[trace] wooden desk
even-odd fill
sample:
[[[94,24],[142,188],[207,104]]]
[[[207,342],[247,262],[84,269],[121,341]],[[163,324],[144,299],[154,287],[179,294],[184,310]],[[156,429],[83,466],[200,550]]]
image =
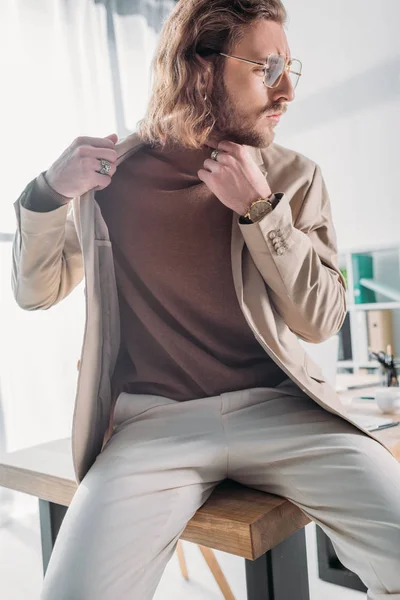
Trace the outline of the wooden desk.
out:
[[[395,421],[400,421],[400,410],[391,414],[381,412],[374,400],[361,400],[356,398],[362,396],[375,396],[376,386],[372,387],[368,386],[369,387],[349,389],[339,392],[339,396],[346,407],[349,413],[358,414],[361,416],[382,417],[392,419]],[[398,461],[400,462],[400,425],[378,431],[372,433],[381,441],[388,445]],[[356,385],[361,379],[357,376],[353,376],[347,381]],[[376,377],[374,376],[364,376],[364,382],[366,377],[370,377],[372,382]],[[340,375],[338,379],[340,382]]]
[[[360,373],[356,374],[348,373],[341,373],[336,375],[336,388],[339,393],[345,392],[348,388],[353,387],[367,387],[374,386],[378,385],[379,381],[379,375],[374,374]]]

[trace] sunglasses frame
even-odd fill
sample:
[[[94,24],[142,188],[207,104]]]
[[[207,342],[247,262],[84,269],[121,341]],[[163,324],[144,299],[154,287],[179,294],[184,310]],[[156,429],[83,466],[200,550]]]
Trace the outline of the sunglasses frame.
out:
[[[299,73],[290,69],[293,61],[296,60],[300,65],[302,70],[302,62],[298,59],[293,59],[287,60],[285,57],[285,66],[283,70],[276,83],[272,86],[265,83],[265,79],[266,75],[264,74],[263,80],[263,84],[268,88],[273,89],[279,86],[283,76],[284,72],[292,73],[298,76],[298,79],[295,86],[293,86],[293,90],[296,88],[302,74],[301,72]],[[258,65],[264,68],[265,72],[268,65],[268,61],[270,56],[284,56],[276,53],[270,53],[266,58],[266,62],[264,63],[259,62],[232,55],[230,55],[220,52],[217,53],[220,55],[228,58],[232,58],[246,63]]]

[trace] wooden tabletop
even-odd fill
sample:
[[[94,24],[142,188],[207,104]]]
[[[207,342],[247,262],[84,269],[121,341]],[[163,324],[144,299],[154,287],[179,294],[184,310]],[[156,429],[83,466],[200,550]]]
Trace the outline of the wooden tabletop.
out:
[[[186,540],[253,560],[259,557],[311,521],[293,504],[284,498],[249,488],[230,480],[225,480],[218,485],[210,497],[189,522],[181,537]],[[10,453],[0,458],[0,486],[30,494],[42,499],[68,507],[77,488],[74,474],[70,439],[66,438]]]
[[[0,486],[24,492],[45,500],[66,506],[69,506],[77,487],[74,473],[70,438],[65,438],[30,447],[3,455],[0,459]]]
[[[283,498],[251,489],[231,481],[227,480],[219,484],[211,496],[188,524],[182,536],[183,539],[221,550],[247,558],[255,559],[296,531],[306,525],[309,521],[297,507]],[[69,506],[77,487],[74,474],[70,439],[66,438],[9,453],[0,457],[0,486],[24,492],[54,503]],[[386,416],[400,421],[400,414],[382,415],[374,401],[368,400],[363,401],[354,399],[358,396],[374,394],[374,387],[369,387],[343,391],[339,394],[350,413],[373,416]],[[400,463],[400,426],[374,432],[377,437],[390,446],[397,459]]]

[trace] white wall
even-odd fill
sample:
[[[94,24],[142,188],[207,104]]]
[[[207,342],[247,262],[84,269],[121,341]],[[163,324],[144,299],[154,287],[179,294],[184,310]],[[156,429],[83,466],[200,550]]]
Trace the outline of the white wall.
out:
[[[277,130],[276,141],[309,156],[321,166],[330,194],[340,249],[352,249],[360,245],[398,243],[400,239],[399,145],[400,141],[400,0],[305,0],[284,0],[289,14],[287,33],[293,57],[302,60],[304,74],[297,89],[297,96]]]

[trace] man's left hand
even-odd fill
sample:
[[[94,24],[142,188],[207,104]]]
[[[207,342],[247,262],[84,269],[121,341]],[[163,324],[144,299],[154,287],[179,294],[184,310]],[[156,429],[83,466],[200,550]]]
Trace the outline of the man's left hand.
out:
[[[198,176],[223,204],[240,215],[245,215],[249,208],[251,203],[260,198],[268,198],[271,194],[271,190],[265,177],[251,156],[247,148],[241,145],[228,141],[222,141],[216,144],[208,140],[207,145],[219,150],[217,159],[206,159],[202,168],[198,172]]]

